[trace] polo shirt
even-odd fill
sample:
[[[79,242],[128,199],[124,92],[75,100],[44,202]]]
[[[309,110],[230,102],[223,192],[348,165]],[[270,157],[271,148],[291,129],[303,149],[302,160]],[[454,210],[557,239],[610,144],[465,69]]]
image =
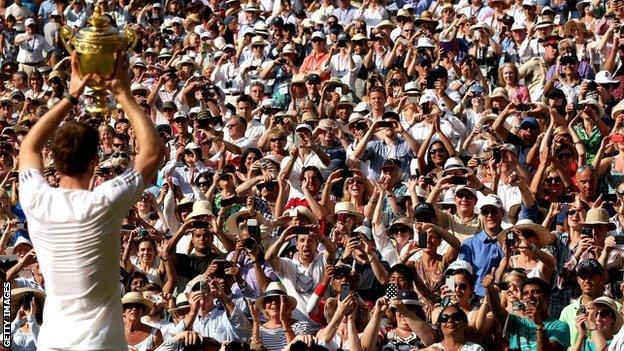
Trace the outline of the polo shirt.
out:
[[[510,314],[508,319],[507,330],[507,336],[509,339],[509,346],[511,350],[534,351],[538,350],[537,344],[536,327],[535,323],[527,318],[524,318],[516,315]],[[561,345],[566,349],[570,346],[569,339],[570,339],[568,325],[562,321],[554,319],[543,320],[545,332],[550,341],[555,341]]]
[[[490,238],[483,229],[477,234],[465,240],[460,248],[459,259],[469,262],[473,267],[476,279],[475,284],[475,294],[482,297],[485,296],[485,290],[481,285],[481,281],[485,275],[489,274],[493,267],[497,267],[502,260],[503,256],[503,251],[495,238]]]

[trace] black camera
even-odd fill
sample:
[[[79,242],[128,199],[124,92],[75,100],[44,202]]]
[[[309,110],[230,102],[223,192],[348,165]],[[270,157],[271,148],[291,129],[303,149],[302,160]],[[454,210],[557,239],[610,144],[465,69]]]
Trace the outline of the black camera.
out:
[[[250,252],[251,252],[255,251],[258,247],[258,242],[253,238],[246,238],[243,242],[243,244],[244,248]]]
[[[206,100],[210,99],[214,99],[216,96],[215,90],[213,85],[207,85],[209,84],[202,86],[201,90],[202,98]],[[231,82],[226,82],[226,87],[228,83],[231,85]]]

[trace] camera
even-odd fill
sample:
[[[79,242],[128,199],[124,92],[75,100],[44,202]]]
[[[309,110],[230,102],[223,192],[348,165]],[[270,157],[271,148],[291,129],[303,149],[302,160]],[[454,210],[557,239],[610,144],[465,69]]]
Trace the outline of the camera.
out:
[[[245,249],[251,252],[255,251],[258,247],[258,245],[257,241],[253,238],[247,238],[243,241],[243,245]]]
[[[512,232],[508,232],[505,239],[505,245],[509,247],[511,247],[515,245],[516,237],[515,239],[515,234]]]
[[[207,84],[203,86],[202,85],[201,92],[202,98],[206,100],[210,99],[214,99],[216,96],[215,90],[213,85],[209,85]],[[230,85],[233,83],[226,81],[226,87],[229,82]]]
[[[593,238],[593,232],[592,228],[588,227],[583,227],[580,234],[581,236],[581,238]]]

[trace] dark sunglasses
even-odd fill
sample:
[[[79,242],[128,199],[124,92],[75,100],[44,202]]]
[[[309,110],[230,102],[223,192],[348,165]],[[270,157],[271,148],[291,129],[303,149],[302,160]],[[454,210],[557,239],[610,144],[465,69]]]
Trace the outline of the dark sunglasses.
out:
[[[197,185],[200,187],[204,186],[208,186],[211,184],[207,181],[202,181],[204,182],[197,182]]]
[[[563,180],[559,177],[548,177],[544,179],[545,183],[561,183],[562,181]]]
[[[447,314],[445,313],[440,315],[438,319],[440,323],[445,323],[451,320],[456,321],[454,322],[466,321],[466,319],[465,315],[460,312],[456,312],[451,314]]]
[[[560,62],[560,64],[563,66],[574,65],[578,62],[573,59],[562,59]]]
[[[569,158],[573,157],[573,154],[569,152],[560,152],[562,153],[558,153],[557,156],[559,158]]]
[[[125,146],[125,144],[123,143],[113,143],[113,146],[116,147],[120,148]]]
[[[444,148],[437,148],[435,149],[430,149],[430,153],[433,154],[444,154],[445,150]]]
[[[576,211],[578,210],[573,208],[568,210],[567,215],[572,216],[576,215],[580,212]]]
[[[285,137],[281,137],[279,138],[271,138],[270,141],[272,142],[285,141],[286,139]]]
[[[497,208],[491,207],[489,208],[485,207],[487,208],[482,208],[481,211],[480,211],[483,216],[492,215],[497,215],[499,211]]]
[[[597,316],[604,317],[613,317],[614,315],[612,311],[610,310],[606,310],[607,309],[603,310],[599,310],[596,312]]]
[[[124,158],[128,158],[128,154],[125,152],[116,152],[112,154],[111,157],[116,158],[120,158],[118,157]]]

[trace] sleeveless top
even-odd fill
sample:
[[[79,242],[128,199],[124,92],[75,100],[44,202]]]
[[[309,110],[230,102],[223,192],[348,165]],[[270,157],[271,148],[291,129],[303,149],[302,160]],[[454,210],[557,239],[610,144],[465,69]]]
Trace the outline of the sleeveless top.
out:
[[[616,157],[612,157],[610,166],[609,167],[609,171],[606,178],[608,186],[609,186],[609,191],[611,192],[615,190],[619,184],[624,182],[624,172],[615,169],[615,165]]]
[[[542,262],[539,262],[533,269],[529,270],[526,271],[527,275],[528,278],[537,277],[543,279],[541,280],[546,280],[541,270],[542,266]],[[517,267],[517,260],[519,256],[515,255],[517,256],[512,256],[510,259],[510,266],[515,267]]]
[[[158,328],[152,328],[150,334],[142,341],[134,345],[131,345],[139,351],[145,351],[154,350],[155,335],[158,330]]]

